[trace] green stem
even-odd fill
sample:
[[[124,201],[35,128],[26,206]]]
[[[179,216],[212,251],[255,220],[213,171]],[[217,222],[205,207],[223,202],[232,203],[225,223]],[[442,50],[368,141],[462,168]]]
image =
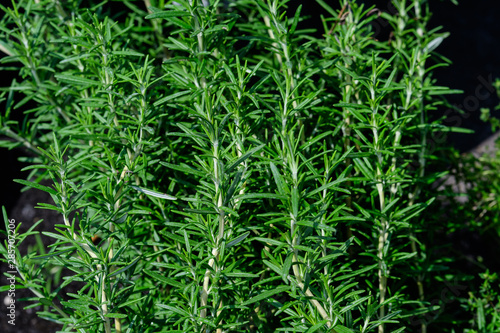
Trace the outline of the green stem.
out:
[[[86,242],[80,241],[69,220],[69,212],[66,208],[70,206],[69,199],[69,194],[66,188],[66,173],[65,166],[62,165],[60,166],[61,170],[61,199],[62,203],[61,206],[64,224],[71,230],[73,239],[77,242],[80,243],[81,247],[85,250],[92,259],[98,259],[98,257]],[[105,329],[106,333],[111,333],[110,318],[106,317],[108,313],[108,299],[106,293],[106,273],[104,272],[104,268],[102,264],[97,264],[97,270],[101,272],[100,274],[96,275],[96,283],[100,286],[101,292],[99,296],[101,304],[102,316],[103,314]]]

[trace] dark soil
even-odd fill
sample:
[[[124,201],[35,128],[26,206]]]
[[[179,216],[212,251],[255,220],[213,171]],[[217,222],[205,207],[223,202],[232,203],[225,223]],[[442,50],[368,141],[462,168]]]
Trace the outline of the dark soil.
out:
[[[14,219],[16,224],[21,224],[20,229],[20,233],[25,233],[36,221],[43,220],[38,226],[36,230],[43,231],[52,231],[55,224],[59,224],[63,223],[61,216],[53,211],[37,209],[33,209],[39,202],[51,202],[50,196],[46,193],[38,190],[30,189],[21,194],[15,205],[10,208],[8,215],[9,219]],[[41,319],[36,316],[36,312],[43,310],[40,306],[33,308],[23,309],[34,303],[28,299],[34,295],[29,289],[16,289],[14,298],[16,307],[15,326],[9,324],[5,318],[6,309],[2,311],[1,332],[10,333],[18,332],[27,333],[40,333],[55,332],[63,326]],[[25,241],[16,245],[21,254],[25,254],[29,252],[35,243],[35,237],[28,237]],[[5,309],[4,305],[8,300],[7,291],[0,294],[0,299],[2,303],[2,308]],[[54,240],[41,234],[42,241],[46,245],[52,244]],[[7,263],[0,262],[0,272],[5,272],[9,271]],[[7,284],[6,276],[2,276],[2,286]],[[10,192],[13,197],[16,193]],[[6,179],[3,184],[7,183]]]

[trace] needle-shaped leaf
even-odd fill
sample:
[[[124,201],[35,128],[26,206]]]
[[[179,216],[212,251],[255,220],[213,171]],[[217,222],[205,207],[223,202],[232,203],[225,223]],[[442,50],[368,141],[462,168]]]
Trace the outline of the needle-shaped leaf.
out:
[[[278,191],[281,195],[285,195],[290,192],[289,191],[288,188],[285,183],[283,179],[276,166],[271,161],[270,165],[271,171],[273,175],[274,179],[278,189]]]
[[[189,316],[188,312],[184,310],[181,308],[168,305],[162,304],[157,304],[158,307],[163,308],[178,314],[184,317],[188,317]]]
[[[237,166],[254,154],[262,149],[265,145],[266,144],[262,144],[248,151],[240,157],[235,161],[229,165],[226,171],[229,173],[230,172]]]
[[[89,86],[98,85],[99,83],[98,81],[92,80],[78,76],[74,75],[66,74],[56,74],[55,76],[58,81],[66,83],[73,85],[85,86]]]
[[[184,164],[176,165],[162,161],[162,162],[159,163],[164,166],[173,170],[175,170],[187,173],[187,174],[191,174],[195,175],[199,177],[204,177],[207,175],[206,174],[189,166]]]
[[[173,196],[163,193],[140,187],[132,185],[131,186],[132,188],[138,191],[147,195],[148,195],[162,199],[173,200],[177,200],[177,198]]]
[[[189,91],[182,91],[164,97],[160,99],[153,103],[154,106],[158,106],[182,96],[186,95],[187,94],[191,92]]]
[[[226,244],[226,248],[229,248],[238,244],[244,240],[246,238],[247,238],[250,233],[249,230],[241,235],[233,239]]]
[[[191,14],[185,11],[173,10],[162,11],[162,10],[152,7],[148,8],[154,12],[150,14],[145,17],[147,19],[159,19],[157,18],[168,19],[174,17],[192,16],[191,15]]]
[[[354,331],[342,325],[336,325],[334,328],[334,330],[338,333],[354,333]]]
[[[109,276],[110,277],[116,276],[117,275],[127,270],[134,265],[140,260],[140,257],[135,258],[132,262],[127,265],[123,267],[118,270],[112,272]]]
[[[305,333],[311,333],[315,332],[319,330],[325,326],[327,322],[327,320],[323,320],[309,328]],[[336,332],[338,333],[339,331],[337,330]],[[337,328],[338,326],[334,327]]]
[[[44,191],[54,195],[57,195],[58,193],[55,189],[36,183],[20,179],[15,179],[14,181],[21,184],[26,186]]]
[[[242,303],[243,306],[249,305],[271,297],[271,296],[288,291],[291,287],[289,286],[280,286],[274,289],[265,291],[254,297]]]

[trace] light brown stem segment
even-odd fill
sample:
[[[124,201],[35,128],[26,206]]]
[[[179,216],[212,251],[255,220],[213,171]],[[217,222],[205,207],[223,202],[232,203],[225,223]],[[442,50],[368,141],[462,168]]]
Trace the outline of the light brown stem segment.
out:
[[[321,303],[316,300],[314,295],[308,288],[305,292],[306,296],[311,297],[310,301],[318,311],[323,319],[327,320],[327,324],[328,328],[331,328],[332,324],[331,318],[330,317],[324,308],[321,304]],[[297,282],[297,283],[302,290],[304,289],[304,284],[301,282]],[[336,333],[338,332],[335,330],[331,330],[331,332]]]
[[[379,263],[378,275],[379,279],[379,295],[380,293],[379,304],[381,304],[379,311],[380,317],[382,319],[385,315],[385,306],[382,304],[385,302],[387,287],[387,274],[385,266],[386,265],[385,261],[384,248],[387,242],[389,225],[387,219],[383,217],[381,219],[381,226],[379,232],[378,247],[377,252]],[[383,186],[381,178],[381,171],[379,167],[377,167],[377,174],[379,181],[376,186],[378,192],[380,208],[380,212],[383,212],[385,209],[385,199]],[[384,333],[384,323],[378,327],[378,333]]]
[[[2,45],[0,43],[0,51],[6,54],[7,55],[13,57],[11,56],[15,55],[6,48]]]
[[[215,257],[209,260],[209,265],[210,269],[207,269],[205,273],[204,278],[203,287],[201,295],[201,306],[206,307],[208,304],[208,298],[210,282],[211,273],[211,269],[213,269],[215,264],[215,260],[214,258],[218,256],[218,250],[214,248],[212,251],[212,255]],[[206,318],[207,314],[207,309],[205,308],[204,309],[202,309],[200,314],[201,318]]]

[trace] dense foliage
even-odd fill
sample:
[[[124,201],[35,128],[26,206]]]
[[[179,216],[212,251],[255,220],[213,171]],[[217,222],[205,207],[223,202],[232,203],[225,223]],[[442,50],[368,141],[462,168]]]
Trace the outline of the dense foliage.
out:
[[[433,52],[447,35],[429,26],[430,12],[427,0],[393,0],[390,12],[346,0],[331,4],[317,0],[324,10],[320,18],[324,31],[302,30],[301,7],[287,11],[287,1],[162,1],[124,1],[124,8],[93,1],[19,0],[2,9],[0,44],[2,69],[19,71],[19,77],[1,95],[6,106],[0,117],[1,146],[25,149],[30,162],[28,179],[17,182],[50,193],[53,200],[38,205],[61,213],[64,223],[46,231],[41,220],[26,234],[17,234],[18,243],[40,230],[54,240],[30,253],[17,253],[17,284],[34,292],[34,303],[45,306],[39,316],[62,324],[62,331],[95,332],[425,332],[434,325],[447,332],[447,324],[464,325],[473,317],[447,318],[441,308],[444,287],[458,283],[451,268],[444,274],[451,259],[435,251],[443,217],[438,212],[435,187],[444,174],[441,134],[449,130],[431,116],[451,90],[436,85],[431,72],[449,62]],[[485,308],[495,276],[487,274],[477,304]],[[390,29],[390,35],[384,39],[376,28],[381,19]],[[66,285],[83,285],[76,294],[65,292]],[[20,122],[11,116],[24,108],[25,118]],[[49,284],[43,278],[64,271]]]

